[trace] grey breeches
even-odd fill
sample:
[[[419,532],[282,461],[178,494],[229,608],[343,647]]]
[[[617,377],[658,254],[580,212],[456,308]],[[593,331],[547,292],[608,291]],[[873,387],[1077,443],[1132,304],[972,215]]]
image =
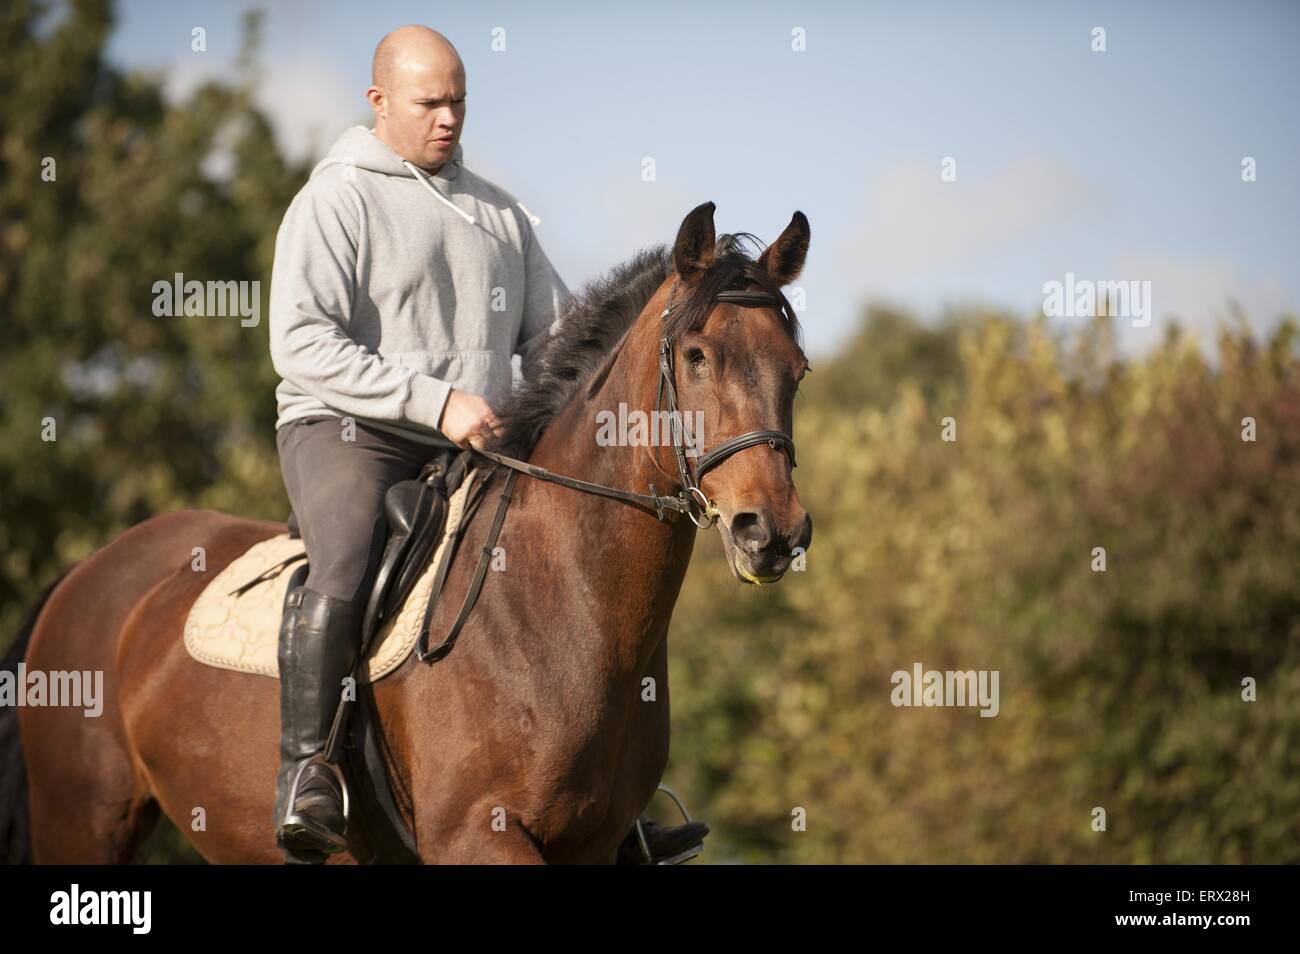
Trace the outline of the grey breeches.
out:
[[[355,441],[344,441],[343,421],[336,417],[314,417],[288,423],[276,432],[283,480],[304,542],[310,569],[306,585],[319,593],[356,603],[363,609],[382,554],[387,526],[384,511],[384,496],[389,487],[396,482],[417,477],[422,466],[439,452],[436,447],[355,423]]]

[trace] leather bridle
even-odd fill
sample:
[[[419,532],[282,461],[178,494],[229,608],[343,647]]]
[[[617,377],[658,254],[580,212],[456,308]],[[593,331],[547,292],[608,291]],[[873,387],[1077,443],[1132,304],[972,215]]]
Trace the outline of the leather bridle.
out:
[[[793,439],[783,431],[767,429],[753,430],[727,440],[710,450],[700,454],[693,469],[689,466],[677,397],[673,344],[665,334],[659,341],[659,377],[654,412],[659,413],[665,393],[681,490],[673,496],[659,495],[653,483],[649,486],[650,494],[639,494],[556,474],[526,462],[472,446],[473,452],[520,473],[581,491],[653,508],[661,522],[665,517],[665,509],[684,513],[700,529],[711,528],[717,517],[717,510],[698,485],[705,474],[739,451],[764,444],[786,451],[793,469],[796,465]],[[713,301],[750,307],[773,307],[788,314],[788,306],[783,296],[765,290],[728,290],[715,293]],[[671,315],[677,284],[676,279],[661,317],[666,322]]]
[[[749,447],[767,444],[774,449],[783,449],[790,458],[792,468],[796,466],[793,439],[788,435],[778,430],[753,430],[730,439],[699,456],[693,473],[688,465],[682,432],[681,416],[677,404],[673,345],[665,335],[659,342],[659,362],[660,374],[654,411],[658,415],[665,388],[667,393],[667,404],[681,488],[678,498],[695,503],[696,510],[686,509],[687,516],[701,529],[709,529],[716,518],[716,512],[699,485],[705,474],[734,454]],[[762,290],[732,290],[715,293],[714,301],[732,303],[748,307],[773,307],[783,311],[786,303],[776,295]],[[678,285],[675,281],[662,317],[665,322],[671,315],[673,298]],[[653,483],[650,492],[654,495]]]
[[[429,624],[452,554],[445,555],[415,648],[415,654],[421,661],[434,662],[451,651],[482,589],[511,498],[516,480],[520,473],[580,491],[654,509],[661,522],[667,510],[683,513],[700,529],[712,528],[718,513],[698,484],[706,473],[737,452],[763,444],[785,451],[795,467],[794,445],[791,436],[779,430],[753,430],[730,439],[699,456],[693,471],[688,465],[677,401],[672,342],[663,334],[659,347],[659,380],[655,409],[657,414],[666,391],[681,490],[674,496],[659,495],[651,482],[649,494],[640,494],[557,474],[535,465],[470,445],[469,451],[511,469],[499,497],[500,501],[460,611],[440,645],[428,650]],[[732,290],[715,293],[714,300],[750,307],[774,307],[784,312],[789,320],[793,319],[783,295],[760,290]],[[461,527],[465,527],[482,498],[476,497],[462,518]],[[675,281],[662,316],[665,321],[671,316],[673,296],[678,285]]]

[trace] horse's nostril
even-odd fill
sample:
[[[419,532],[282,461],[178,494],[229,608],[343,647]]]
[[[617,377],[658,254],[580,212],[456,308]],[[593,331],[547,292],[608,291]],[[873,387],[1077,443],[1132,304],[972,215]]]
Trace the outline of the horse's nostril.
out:
[[[734,543],[751,552],[757,552],[765,549],[773,542],[770,526],[766,518],[759,514],[751,512],[740,512],[733,517],[730,529]]]

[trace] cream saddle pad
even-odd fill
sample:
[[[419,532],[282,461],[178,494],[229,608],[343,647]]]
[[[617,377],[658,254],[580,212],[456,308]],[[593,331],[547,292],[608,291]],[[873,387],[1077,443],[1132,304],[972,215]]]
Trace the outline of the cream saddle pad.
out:
[[[294,570],[300,564],[292,558],[305,554],[303,541],[283,534],[258,542],[221,571],[194,603],[184,626],[184,643],[189,654],[200,662],[220,668],[278,677],[278,641],[285,596]],[[441,540],[396,617],[387,621],[377,632],[367,657],[367,681],[374,682],[398,668],[413,650],[432,594],[433,581],[443,560],[450,557],[448,543],[455,536],[478,471],[470,471],[448,501],[444,531]],[[232,594],[254,580],[258,581],[238,595]]]

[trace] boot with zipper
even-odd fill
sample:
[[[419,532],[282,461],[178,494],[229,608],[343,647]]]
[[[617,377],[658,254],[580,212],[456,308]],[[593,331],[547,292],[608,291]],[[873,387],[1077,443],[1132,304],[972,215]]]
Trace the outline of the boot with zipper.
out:
[[[291,863],[321,863],[326,855],[346,850],[346,824],[341,783],[332,768],[320,761],[307,762],[324,750],[342,695],[345,677],[353,675],[359,651],[361,611],[351,602],[324,595],[304,586],[291,586],[286,596],[278,653],[281,694],[280,768],[276,785],[275,830],[277,842]],[[295,776],[299,777],[292,804],[287,801]]]

